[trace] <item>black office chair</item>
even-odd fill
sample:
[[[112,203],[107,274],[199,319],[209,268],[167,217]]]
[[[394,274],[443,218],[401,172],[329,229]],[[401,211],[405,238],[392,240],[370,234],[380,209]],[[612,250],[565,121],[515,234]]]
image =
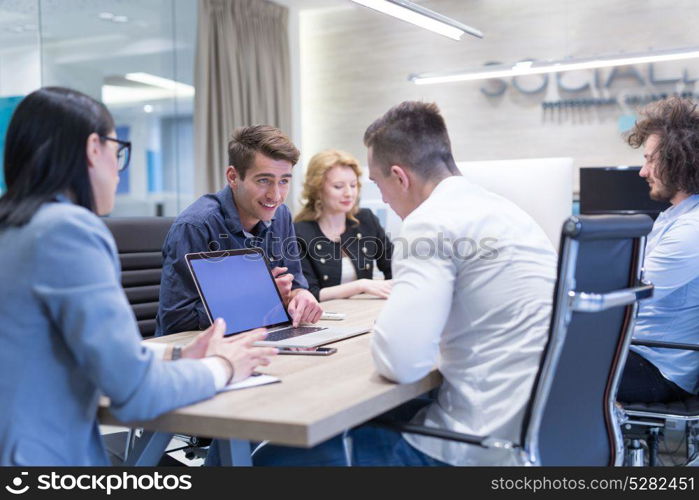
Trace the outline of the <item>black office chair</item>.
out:
[[[633,466],[645,466],[645,451],[641,443],[645,441],[648,451],[648,465],[653,466],[658,465],[659,442],[669,422],[681,425],[683,429],[686,448],[686,461],[683,465],[699,465],[699,396],[694,395],[678,401],[646,403],[630,402],[621,402],[626,416],[624,424],[624,433],[630,443],[627,452],[626,465]],[[699,351],[699,345],[652,341],[633,340],[630,344],[651,347]]]
[[[138,322],[138,326],[142,336],[147,337],[154,335],[159,301],[159,296],[162,267],[162,246],[174,219],[169,217],[125,217],[113,218],[109,217],[103,219],[105,223],[112,233],[116,243],[122,268],[121,277],[122,285]]]
[[[570,217],[563,226],[556,284],[549,337],[544,349],[524,419],[519,442],[515,443],[493,436],[476,436],[410,424],[378,423],[400,431],[452,440],[484,447],[511,450],[523,465],[571,466],[586,465],[621,465],[623,458],[623,445],[615,400],[620,373],[623,368],[637,310],[637,301],[651,296],[653,287],[641,282],[641,269],[646,236],[652,226],[652,220],[644,215],[601,215]]]
[[[137,320],[139,331],[144,338],[154,335],[158,308],[162,265],[162,245],[175,218],[165,217],[107,217],[103,219],[115,239],[121,265],[121,282]],[[103,439],[115,465],[122,465],[133,445],[136,433],[131,430],[107,435]]]

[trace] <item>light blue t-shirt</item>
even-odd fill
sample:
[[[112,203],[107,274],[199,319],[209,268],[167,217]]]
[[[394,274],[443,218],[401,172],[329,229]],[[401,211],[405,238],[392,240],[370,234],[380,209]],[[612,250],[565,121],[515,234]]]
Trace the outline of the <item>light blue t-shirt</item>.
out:
[[[644,263],[645,279],[653,283],[655,287],[653,299],[641,302],[634,335],[635,339],[697,344],[699,340],[699,195],[692,195],[677,205],[669,208],[658,217],[648,238]],[[659,369],[663,376],[690,393],[699,394],[699,352],[693,351],[632,346],[632,350],[644,357]]]

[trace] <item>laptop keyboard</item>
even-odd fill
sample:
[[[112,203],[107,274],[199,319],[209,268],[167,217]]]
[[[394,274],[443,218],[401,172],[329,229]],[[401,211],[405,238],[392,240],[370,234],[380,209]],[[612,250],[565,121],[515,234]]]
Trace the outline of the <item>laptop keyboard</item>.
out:
[[[323,327],[314,327],[303,326],[295,328],[291,327],[269,332],[264,341],[279,341],[287,339],[292,338],[326,329],[328,328]]]

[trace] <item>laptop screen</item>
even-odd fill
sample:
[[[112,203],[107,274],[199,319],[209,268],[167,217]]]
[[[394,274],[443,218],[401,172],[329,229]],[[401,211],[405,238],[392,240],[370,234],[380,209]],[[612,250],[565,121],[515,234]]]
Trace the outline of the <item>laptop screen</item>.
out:
[[[262,253],[248,250],[231,251],[201,254],[188,254],[187,259],[207,309],[212,319],[223,318],[226,323],[226,336],[259,327],[269,327],[287,323],[290,319],[283,304]]]

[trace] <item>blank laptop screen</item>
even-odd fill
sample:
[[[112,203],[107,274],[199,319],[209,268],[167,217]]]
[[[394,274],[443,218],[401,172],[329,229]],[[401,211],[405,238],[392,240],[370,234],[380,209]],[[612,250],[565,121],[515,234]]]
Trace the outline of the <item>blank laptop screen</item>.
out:
[[[226,334],[239,333],[250,329],[275,325],[289,321],[289,317],[279,296],[274,281],[270,275],[263,256],[257,253],[245,253],[213,258],[197,258],[189,260],[213,320],[220,317],[226,321]]]

